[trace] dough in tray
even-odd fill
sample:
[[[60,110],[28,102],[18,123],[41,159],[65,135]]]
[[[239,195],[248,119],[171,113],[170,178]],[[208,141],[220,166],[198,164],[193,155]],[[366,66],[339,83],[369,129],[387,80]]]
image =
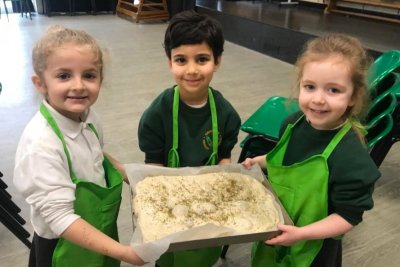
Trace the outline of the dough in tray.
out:
[[[239,173],[220,172],[196,175],[178,176],[158,176],[148,177],[137,183],[135,187],[135,196],[133,200],[133,206],[134,212],[137,217],[137,222],[142,232],[144,242],[154,241],[172,233],[209,223],[232,228],[240,232],[247,233],[265,232],[277,226],[280,217],[272,194],[258,181],[250,176]]]

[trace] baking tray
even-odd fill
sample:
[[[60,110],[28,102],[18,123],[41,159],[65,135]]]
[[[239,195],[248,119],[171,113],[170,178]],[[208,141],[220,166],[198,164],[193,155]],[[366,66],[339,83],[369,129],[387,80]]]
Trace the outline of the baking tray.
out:
[[[252,169],[248,170],[239,164],[197,167],[173,168],[168,168],[149,165],[137,164],[128,164],[125,165],[130,183],[130,198],[132,218],[134,231],[138,229],[135,225],[136,220],[133,211],[132,202],[134,195],[134,187],[137,182],[146,177],[152,176],[163,175],[167,176],[172,175],[192,175],[216,172],[237,172],[246,174],[251,176],[258,180],[261,180],[263,185],[267,188],[274,197],[277,205],[278,205],[281,211],[281,221],[287,225],[294,225],[283,206],[276,195],[273,191],[271,186],[264,174],[258,165],[254,165]],[[232,235],[184,241],[171,241],[167,250],[169,252],[182,250],[195,249],[241,243],[245,243],[262,240],[263,241],[278,235],[280,231],[278,230],[271,230],[273,231],[246,234]]]

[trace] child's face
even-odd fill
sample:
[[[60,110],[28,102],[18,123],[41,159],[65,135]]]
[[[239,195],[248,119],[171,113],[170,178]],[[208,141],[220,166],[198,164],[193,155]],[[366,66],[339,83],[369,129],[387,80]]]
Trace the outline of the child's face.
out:
[[[218,64],[215,64],[213,53],[210,47],[205,42],[200,44],[186,45],[182,45],[171,50],[171,60],[169,60],[169,66],[180,91],[180,97],[185,103],[194,105],[203,103],[207,98],[208,88],[213,76],[214,72],[219,68],[221,59],[219,56],[218,60]]]
[[[351,70],[348,61],[340,56],[331,56],[320,61],[313,61],[305,64],[300,82],[300,87],[299,102],[300,108],[315,129],[326,130],[333,129],[339,126],[346,120],[345,113],[348,108],[354,104],[352,99],[353,91],[353,84],[351,78]]]
[[[80,116],[96,101],[99,94],[101,82],[101,74],[94,54],[90,47],[85,45],[81,46],[73,44],[67,44],[54,51],[47,59],[47,67],[41,77],[34,75],[32,78],[33,82],[38,90],[45,95],[48,102],[52,107],[60,113],[69,118],[76,121],[80,121]]]

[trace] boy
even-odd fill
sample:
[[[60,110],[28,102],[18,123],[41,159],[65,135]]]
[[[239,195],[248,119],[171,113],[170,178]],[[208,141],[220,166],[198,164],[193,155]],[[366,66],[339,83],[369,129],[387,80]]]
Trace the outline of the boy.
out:
[[[220,24],[209,16],[198,14],[193,11],[185,11],[175,15],[171,20],[165,34],[164,46],[170,69],[177,84],[161,93],[151,104],[143,114],[139,124],[138,135],[140,148],[145,154],[145,163],[171,167],[199,166],[221,164],[227,164],[231,162],[231,151],[236,143],[241,122],[238,114],[228,101],[224,99],[221,93],[209,87],[214,73],[220,67],[224,41]],[[203,267],[210,267],[218,260],[222,247],[218,247],[163,254],[156,264],[161,267],[171,266],[178,267],[196,266]]]

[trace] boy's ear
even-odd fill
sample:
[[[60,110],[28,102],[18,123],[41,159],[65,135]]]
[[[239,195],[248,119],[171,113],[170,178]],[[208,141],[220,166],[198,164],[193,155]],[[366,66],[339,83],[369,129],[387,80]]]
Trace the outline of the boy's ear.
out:
[[[40,93],[45,94],[47,93],[47,86],[46,88],[45,84],[39,76],[35,74],[36,75],[33,75],[31,79],[33,83],[36,88]]]
[[[216,72],[219,68],[221,66],[221,62],[222,58],[221,56],[218,56],[217,60],[218,60],[216,64],[214,64],[214,72]]]
[[[172,63],[171,59],[168,59],[168,66],[171,71],[172,68]]]

